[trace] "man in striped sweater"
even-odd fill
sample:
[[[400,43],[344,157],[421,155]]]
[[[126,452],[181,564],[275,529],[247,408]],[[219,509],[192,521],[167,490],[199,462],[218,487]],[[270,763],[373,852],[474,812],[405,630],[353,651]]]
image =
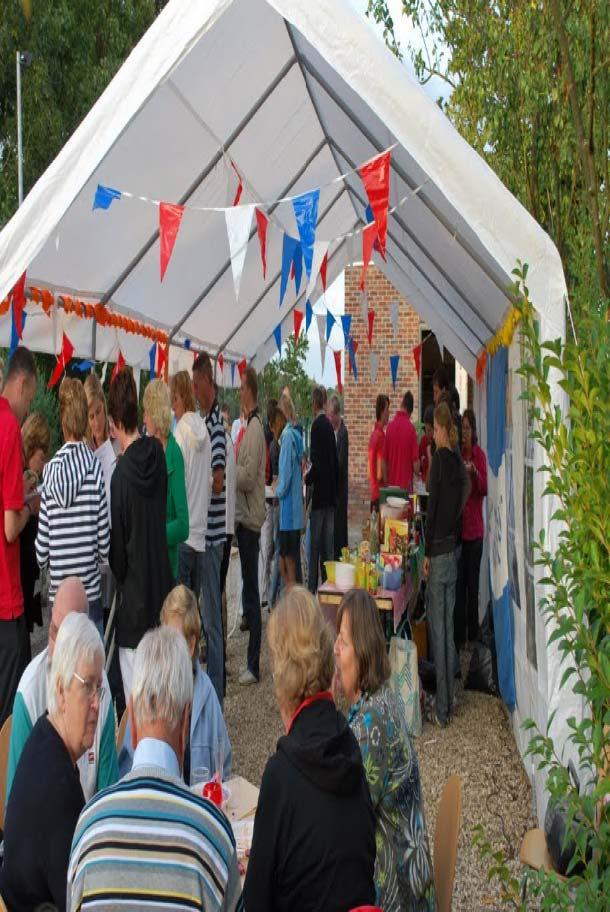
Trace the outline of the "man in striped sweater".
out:
[[[192,667],[184,637],[177,630],[165,625],[145,634],[136,651],[129,715],[134,754],[132,771],[122,781],[97,795],[82,811],[75,832],[68,871],[67,908],[70,912],[103,908],[116,910],[151,909],[197,909],[209,912],[243,910],[235,842],[230,824],[222,812],[206,799],[189,791],[180,776],[187,740],[193,688]]]
[[[103,627],[100,565],[108,559],[110,544],[110,533],[106,493],[102,467],[84,440],[88,425],[88,409],[83,384],[77,379],[64,379],[59,394],[60,419],[65,443],[45,468],[36,545],[36,555],[40,568],[49,565],[50,577],[49,602],[52,607],[56,591],[63,580],[72,576],[80,578],[85,588],[89,605],[89,617],[96,624],[103,641]]]

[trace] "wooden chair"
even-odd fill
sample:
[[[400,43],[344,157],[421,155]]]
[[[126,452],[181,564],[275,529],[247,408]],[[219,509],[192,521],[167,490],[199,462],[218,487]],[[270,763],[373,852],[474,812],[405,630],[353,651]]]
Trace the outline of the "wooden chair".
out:
[[[8,912],[7,908],[1,896],[0,897],[0,912]]]
[[[461,817],[461,783],[458,775],[452,775],[444,786],[438,809],[434,838],[434,877],[437,907],[438,912],[451,912],[453,891]]]
[[[116,745],[117,753],[120,752],[125,736],[126,729],[128,720],[128,714],[127,709],[125,709],[119,724],[117,732],[116,741]]]
[[[12,716],[9,716],[4,723],[0,731],[0,829],[4,829],[6,791],[7,783],[8,763],[9,749],[12,721]]]
[[[548,850],[545,833],[541,828],[535,828],[526,832],[523,838],[520,849],[520,859],[521,863],[537,871],[541,869],[548,873],[554,872],[559,879],[563,880],[566,878],[555,870],[552,859]]]

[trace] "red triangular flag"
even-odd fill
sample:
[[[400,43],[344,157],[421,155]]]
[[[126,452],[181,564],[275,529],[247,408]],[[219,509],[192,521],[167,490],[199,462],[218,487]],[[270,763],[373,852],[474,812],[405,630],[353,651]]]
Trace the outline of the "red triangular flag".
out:
[[[223,374],[224,364],[224,358],[222,352],[218,353],[217,361],[220,373],[220,377],[222,381]]]
[[[294,260],[293,259],[291,266],[290,276],[290,280],[294,280],[296,275],[296,269]]]
[[[237,366],[240,378],[241,379],[247,367],[247,362],[245,358],[239,361]]]
[[[385,258],[389,196],[390,158],[391,153],[388,151],[381,154],[360,168],[359,172],[364,184],[375,221],[381,254]]]
[[[63,333],[62,342],[62,349],[57,361],[57,363],[49,380],[47,386],[48,390],[55,386],[65,371],[74,351],[73,346],[71,342],[65,333]]]
[[[263,277],[266,278],[267,263],[266,258],[266,251],[267,231],[269,220],[265,213],[261,209],[257,208],[255,210],[259,243],[263,268]]]
[[[339,393],[341,394],[343,389],[341,378],[341,350],[332,352],[334,357],[336,370],[337,380],[337,388]]]
[[[184,211],[184,206],[160,202],[159,207],[160,258],[160,270],[161,282],[163,279],[172,254]]]
[[[163,379],[163,374],[164,368],[167,362],[167,345],[165,346],[158,345],[157,350],[157,377]],[[124,366],[124,358],[123,360],[123,368]]]
[[[295,308],[293,311],[294,331],[294,336],[298,338],[304,315],[302,311],[300,311]]]
[[[235,165],[231,160],[231,165],[238,179],[238,185],[234,199],[232,204],[234,207],[238,205],[240,201],[242,195],[243,189],[243,182],[241,176],[237,170]]]
[[[111,383],[119,373],[124,369],[125,365],[125,360],[123,354],[119,348],[119,354],[118,359],[113,369],[111,376]],[[159,345],[158,350],[159,361],[161,360],[159,354],[161,349]]]
[[[15,284],[10,294],[12,300],[13,316],[18,338],[22,340],[23,326],[23,319],[22,317],[26,302],[25,295],[25,291],[26,273],[24,272]]]
[[[327,282],[328,255],[327,251],[320,266],[320,276],[324,292],[325,290],[326,292]]]
[[[487,358],[487,353],[484,348],[481,353],[477,359],[476,366],[476,381],[479,386],[483,381],[485,373]]]
[[[417,375],[420,376],[421,368],[422,343],[421,343],[414,347],[412,351]]]
[[[370,347],[372,345],[373,331],[375,316],[375,311],[372,309],[368,309],[368,342]]]
[[[374,242],[377,235],[377,227],[375,223],[372,223],[365,227],[362,233],[363,245],[363,262],[360,283],[360,288],[362,292],[365,288],[366,274],[371,256]]]

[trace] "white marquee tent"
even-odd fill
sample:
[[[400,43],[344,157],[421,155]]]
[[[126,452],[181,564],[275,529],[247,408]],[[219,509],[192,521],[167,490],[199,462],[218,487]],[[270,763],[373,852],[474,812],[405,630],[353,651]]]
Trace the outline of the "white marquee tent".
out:
[[[171,0],[0,235],[0,301],[27,268],[27,284],[111,305],[115,310],[167,330],[175,344],[169,359],[172,371],[188,353],[181,347],[185,339],[229,360],[250,359],[261,369],[277,349],[273,331],[282,318],[284,339],[292,330],[292,307],[306,302],[291,289],[278,309],[282,231],[298,236],[291,203],[275,201],[321,187],[317,237],[330,240],[328,282],[338,276],[354,255],[343,235],[365,224],[366,195],[358,174],[335,180],[393,144],[391,182],[386,264],[374,256],[386,274],[473,377],[478,353],[502,323],[510,306],[507,290],[517,258],[529,263],[528,286],[539,315],[542,337],[563,337],[565,283],[559,255],[548,237],[345,0]],[[112,329],[98,327],[55,308],[50,318],[31,305],[23,340],[34,349],[58,353],[64,328],[81,358],[115,359],[119,346],[129,364],[148,368],[149,341]],[[543,725],[557,704],[558,661],[540,618],[535,619],[536,663],[527,655],[525,611],[516,606],[515,616],[516,735],[522,750],[521,720],[531,714]],[[224,214],[191,208],[227,206],[227,156],[244,178],[244,202],[259,202],[270,215],[267,278],[263,279],[256,228],[252,227],[239,298],[235,298]],[[137,195],[187,206],[164,282],[159,281],[158,208]],[[519,516],[523,501],[525,437],[516,381],[511,388],[513,403],[514,498]],[[105,211],[91,211],[98,183],[131,192]],[[534,531],[549,526],[551,507],[543,500],[541,479],[534,477]],[[0,345],[9,344],[10,316],[0,318]],[[521,559],[526,545],[517,529],[516,546]],[[518,347],[512,343],[509,366],[518,364]]]

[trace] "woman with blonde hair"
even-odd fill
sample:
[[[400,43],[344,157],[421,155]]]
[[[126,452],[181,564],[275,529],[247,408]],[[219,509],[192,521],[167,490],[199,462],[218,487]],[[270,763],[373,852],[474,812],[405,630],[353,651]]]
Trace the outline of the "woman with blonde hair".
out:
[[[87,402],[88,416],[88,425],[86,437],[88,443],[95,456],[100,462],[103,471],[107,497],[108,511],[110,515],[110,488],[112,475],[115,468],[118,452],[118,443],[111,438],[105,397],[100,379],[95,372],[91,372],[86,378],[83,385]]]
[[[101,584],[100,565],[107,561],[110,547],[110,533],[107,501],[102,468],[85,441],[88,425],[88,409],[83,385],[79,380],[67,378],[62,382],[59,392],[59,408],[64,444],[48,464],[44,471],[36,546],[37,561],[41,569],[48,564],[50,577],[49,602],[51,607],[59,584],[69,576],[79,576],[85,587],[89,604],[89,617],[94,621],[103,639]]]
[[[28,632],[31,636],[34,625],[43,626],[40,591],[36,591],[36,585],[39,579],[39,568],[36,560],[35,543],[38,527],[38,517],[31,514],[20,536],[20,572],[24,603],[24,610]],[[24,454],[25,476],[33,488],[39,486],[42,480],[43,469],[50,455],[51,437],[49,425],[44,415],[39,412],[33,412],[28,416],[21,429]],[[28,638],[28,662],[31,658],[31,645]]]
[[[458,447],[458,434],[449,406],[442,401],[434,410],[434,440],[436,447],[429,470],[428,485],[429,492],[423,573],[428,578],[427,597],[427,611],[437,682],[435,711],[432,720],[441,727],[446,726],[453,710],[455,668],[457,660],[454,641],[454,616],[457,575],[456,549],[458,541],[459,523],[468,494],[468,479]]]
[[[268,634],[276,696],[286,734],[278,741],[277,751],[269,760],[264,771],[254,825],[253,841],[244,888],[244,903],[249,912],[286,912],[296,909],[323,909],[327,912],[339,912],[374,903],[375,822],[358,744],[343,716],[336,707],[330,689],[334,671],[332,635],[315,598],[301,586],[293,586],[280,601],[269,619]]]
[[[169,391],[166,384],[161,379],[154,379],[146,386],[143,399],[144,421],[148,434],[160,441],[165,453],[167,476],[166,533],[171,569],[175,581],[178,575],[179,545],[187,539],[189,534],[189,515],[186,492],[184,459],[180,448],[171,431],[171,408]]]

